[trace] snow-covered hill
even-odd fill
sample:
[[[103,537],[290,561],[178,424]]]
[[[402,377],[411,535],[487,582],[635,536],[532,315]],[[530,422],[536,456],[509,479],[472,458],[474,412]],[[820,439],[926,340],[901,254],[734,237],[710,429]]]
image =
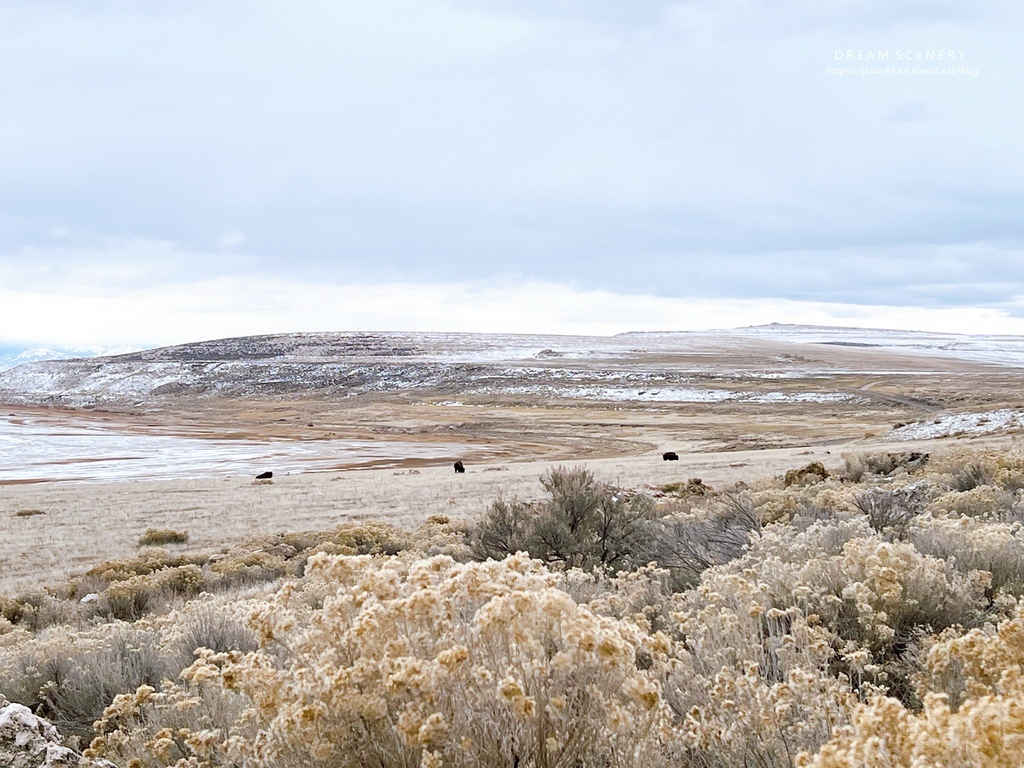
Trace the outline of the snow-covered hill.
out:
[[[299,393],[339,397],[377,393],[418,392],[441,396],[512,395],[614,400],[697,402],[789,402],[797,393],[773,389],[763,382],[822,378],[846,372],[887,372],[894,359],[889,353],[901,352],[905,371],[907,353],[925,354],[916,370],[942,367],[942,358],[1024,367],[1024,337],[976,336],[800,326],[771,325],[712,332],[630,333],[612,337],[585,337],[495,334],[390,333],[302,333],[214,340],[99,357],[29,362],[0,373],[0,401],[9,403],[130,404],[156,397],[275,396]],[[799,392],[800,402],[850,399],[838,393],[812,388]]]

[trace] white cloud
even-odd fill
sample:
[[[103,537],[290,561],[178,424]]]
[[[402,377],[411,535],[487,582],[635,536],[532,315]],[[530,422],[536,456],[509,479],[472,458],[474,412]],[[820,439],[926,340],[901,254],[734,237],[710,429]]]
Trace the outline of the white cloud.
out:
[[[680,277],[657,296],[623,280],[615,290],[557,279],[515,276],[453,278],[372,280],[282,270],[244,253],[189,251],[166,241],[111,238],[66,231],[60,246],[28,248],[0,258],[0,346],[162,345],[218,337],[294,331],[359,330],[409,330],[613,334],[626,331],[722,328],[774,322],[874,327],[955,332],[1024,333],[1024,303],[1021,299],[1022,252],[986,242],[972,246],[854,249],[815,252],[735,255],[711,252],[667,259],[669,274]],[[823,300],[838,274],[858,283],[862,300],[850,302],[841,294]],[[241,232],[226,231],[221,241],[240,242]],[[620,269],[633,268],[623,255]],[[754,282],[766,290],[758,297]]]
[[[774,322],[927,330],[968,333],[1024,333],[1024,319],[1011,317],[1002,309],[962,308],[933,309],[893,306],[865,306],[760,299],[701,300],[618,294],[601,290],[585,291],[550,282],[503,282],[427,284],[369,284],[335,285],[253,277],[216,278],[96,294],[66,291],[21,291],[0,286],[0,346],[45,344],[64,347],[101,344],[153,346],[220,337],[296,331],[358,330],[395,330],[540,333],[608,335],[625,331],[686,330],[733,327]]]
[[[26,246],[11,254],[0,254],[0,285],[21,291],[29,290],[42,293],[83,294],[98,296],[113,295],[119,291],[157,286],[178,281],[192,282],[199,276],[206,277],[234,273],[257,266],[259,260],[244,254],[200,252],[183,249],[170,242],[150,239],[107,237],[63,230],[59,246]],[[245,239],[240,232],[227,232],[222,239],[234,246]]]
[[[245,240],[244,234],[236,230],[232,230],[222,234],[218,240],[218,246],[222,249],[228,249],[236,247],[242,244]]]
[[[1024,293],[1024,245],[1019,216],[1024,162],[1019,133],[1024,103],[1017,95],[1021,6],[1006,0],[976,7],[953,1],[782,0],[778,3],[639,0],[402,0],[219,2],[0,3],[0,104],[0,292],[33,322],[23,322],[5,305],[2,334],[44,340],[75,333],[87,340],[147,343],[233,333],[326,328],[627,329],[792,320],[856,322],[930,328],[1013,327],[1014,294]],[[833,77],[836,49],[907,49],[962,49],[978,77]]]

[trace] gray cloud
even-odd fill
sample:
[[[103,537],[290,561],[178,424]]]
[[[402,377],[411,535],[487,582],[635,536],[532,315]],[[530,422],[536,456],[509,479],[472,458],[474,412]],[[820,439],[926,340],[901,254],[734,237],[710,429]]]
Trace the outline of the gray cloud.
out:
[[[1021,53],[1013,32],[1024,12],[1009,1],[974,7],[962,3],[790,2],[549,2],[397,0],[391,3],[6,3],[0,10],[0,104],[0,252],[8,264],[30,262],[48,274],[95,272],[117,282],[127,273],[107,268],[113,261],[178,264],[182,253],[225,256],[141,273],[154,281],[236,273],[333,281],[442,281],[508,276],[655,295],[790,299],[937,306],[998,305],[1024,293],[1024,157],[1017,134],[1024,108],[1016,95]],[[977,75],[833,75],[836,50],[890,52],[958,50]]]
[[[923,102],[909,102],[898,107],[888,114],[883,119],[888,121],[899,122],[920,122],[934,119]]]

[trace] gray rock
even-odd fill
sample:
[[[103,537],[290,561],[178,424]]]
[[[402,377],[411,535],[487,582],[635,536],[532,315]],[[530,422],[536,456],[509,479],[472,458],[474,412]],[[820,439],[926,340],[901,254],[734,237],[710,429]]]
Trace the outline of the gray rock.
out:
[[[7,768],[117,768],[108,761],[83,758],[80,754],[62,745],[60,735],[55,727],[48,721],[33,714],[29,708],[19,704],[10,702],[0,695],[0,766]]]
[[[298,551],[294,546],[284,543],[280,543],[266,548],[263,550],[268,554],[281,557],[285,559],[289,559],[295,556]]]

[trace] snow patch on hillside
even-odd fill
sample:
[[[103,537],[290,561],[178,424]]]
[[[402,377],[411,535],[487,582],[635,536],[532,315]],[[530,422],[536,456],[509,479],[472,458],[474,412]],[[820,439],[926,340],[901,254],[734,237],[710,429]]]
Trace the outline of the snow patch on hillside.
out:
[[[657,344],[702,336],[732,337],[804,344],[819,344],[857,348],[875,348],[926,355],[934,355],[978,362],[1024,367],[1024,336],[989,334],[959,334],[886,329],[855,328],[772,323],[767,325],[696,332],[629,333],[614,337],[620,339],[646,340]]]
[[[894,440],[906,440],[939,438],[963,434],[970,435],[989,434],[1005,430],[1024,428],[1024,412],[1014,409],[1003,409],[994,411],[974,413],[946,414],[927,421],[916,422],[894,429],[888,434],[887,439]]]
[[[722,402],[767,403],[828,403],[858,401],[867,402],[865,398],[849,393],[804,392],[800,393],[740,391],[723,389],[675,388],[670,387],[644,389],[625,387],[609,387],[593,386],[563,387],[540,385],[526,386],[510,386],[476,389],[474,394],[509,394],[532,395],[579,400],[625,402],[717,403]]]

